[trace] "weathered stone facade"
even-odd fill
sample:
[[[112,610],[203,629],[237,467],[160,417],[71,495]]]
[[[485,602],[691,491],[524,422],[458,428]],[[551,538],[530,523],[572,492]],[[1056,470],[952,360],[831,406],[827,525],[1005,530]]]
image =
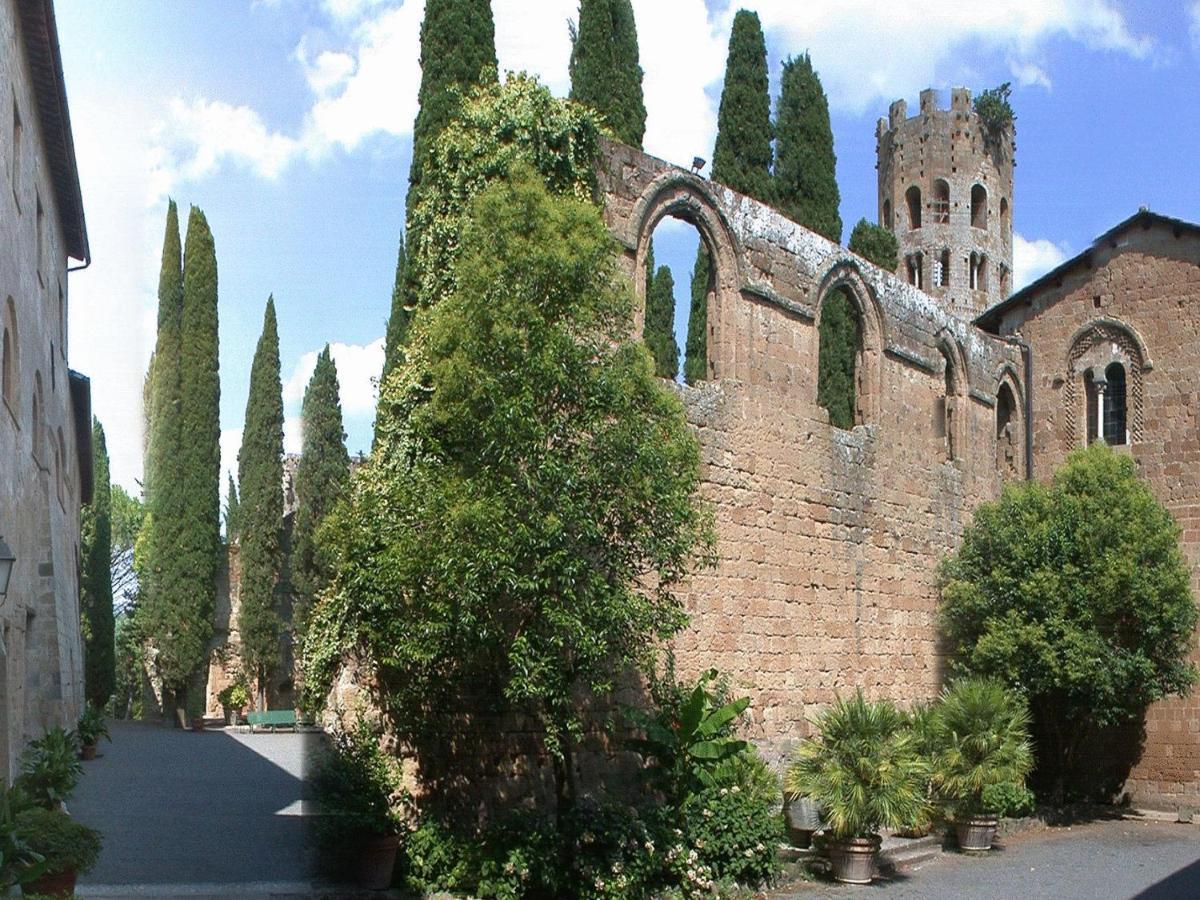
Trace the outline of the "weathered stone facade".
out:
[[[1002,335],[1020,335],[1033,347],[1034,475],[1047,480],[1070,451],[1104,434],[1103,419],[1109,417],[1108,444],[1132,455],[1142,476],[1182,527],[1182,550],[1192,569],[1192,591],[1200,597],[1200,367],[1200,226],[1142,211],[1109,231],[1089,249],[1021,291],[980,319],[981,325]],[[1200,804],[1200,695],[1164,701],[1150,709],[1142,752],[1125,787],[1137,804],[1170,808]]]
[[[79,715],[83,692],[79,604],[80,506],[91,493],[90,392],[87,379],[69,371],[67,357],[67,257],[88,258],[51,3],[40,0],[0,0],[0,329],[0,533],[17,557],[7,596],[0,598],[0,783],[11,779],[23,744],[55,725],[72,726]]]
[[[950,109],[938,109],[936,90],[921,91],[919,114],[908,118],[906,100],[896,100],[890,107],[888,120],[879,119],[876,131],[880,223],[896,234],[900,249],[898,276],[938,299],[957,314],[972,318],[1006,297],[1011,290],[1013,173],[1015,146],[1011,126],[993,135],[974,109],[969,90],[957,88],[952,91]]]

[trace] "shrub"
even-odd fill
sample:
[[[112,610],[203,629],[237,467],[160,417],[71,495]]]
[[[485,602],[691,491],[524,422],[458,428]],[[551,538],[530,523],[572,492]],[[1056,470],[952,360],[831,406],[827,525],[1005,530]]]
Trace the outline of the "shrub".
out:
[[[944,691],[935,714],[934,725],[938,746],[934,759],[935,785],[951,804],[956,815],[968,815],[993,811],[985,807],[983,797],[986,789],[1002,784],[1021,786],[1033,763],[1027,729],[1029,718],[1023,699],[993,679],[970,679],[955,684]]]
[[[111,742],[111,736],[106,725],[103,712],[89,702],[85,707],[84,711],[79,720],[76,731],[80,744],[86,746],[98,743],[100,738],[105,738]]]
[[[80,751],[80,743],[77,735],[57,727],[29,744],[20,758],[20,774],[16,783],[36,805],[54,809],[70,797],[82,774],[82,766],[78,759]]]
[[[759,885],[770,881],[778,873],[778,848],[782,832],[782,819],[774,799],[766,803],[761,795],[741,788],[736,782],[730,786],[709,787],[688,798],[680,811],[686,843],[696,850],[698,861],[707,867],[715,881],[732,881],[745,885]]]
[[[813,721],[819,733],[805,741],[796,752],[784,778],[785,791],[792,798],[808,796],[819,803],[832,835],[839,840],[869,836],[883,826],[902,828],[919,819],[928,804],[925,789],[929,766],[917,752],[915,740],[905,715],[887,700],[867,703],[860,689],[850,700],[840,698]]]
[[[0,897],[8,896],[8,889],[35,879],[44,873],[46,866],[44,857],[32,848],[20,830],[17,820],[19,814],[30,807],[31,803],[19,788],[6,789],[0,786]]]
[[[1078,751],[1104,728],[1139,719],[1149,704],[1169,694],[1185,694],[1198,677],[1188,654],[1198,619],[1187,566],[1178,545],[1179,527],[1136,474],[1134,460],[1099,444],[1072,454],[1049,486],[1036,482],[1009,486],[998,502],[980,505],[959,550],[941,566],[942,622],[953,652],[952,669],[960,674],[995,677],[1026,696],[1032,716],[1040,780],[1056,801],[1063,799],[1067,775],[1079,771]]]
[[[242,711],[249,702],[249,689],[245,681],[237,680],[219,692],[218,700],[224,708],[236,711]]]
[[[474,842],[462,836],[441,821],[431,818],[422,821],[417,828],[406,836],[403,846],[403,861],[405,882],[409,888],[422,895],[439,891],[457,891],[466,890],[473,886],[477,878],[476,863],[471,857]]]
[[[1035,799],[1033,793],[1021,783],[1002,782],[985,787],[982,793],[982,808],[1002,817],[1020,817],[1032,815],[1035,808]]]
[[[98,832],[78,822],[61,810],[40,808],[35,806],[18,813],[16,817],[16,829],[19,836],[25,841],[29,848],[45,859],[44,875],[55,875],[69,870],[79,874],[85,873],[93,867],[98,859],[101,848],[101,837]]]

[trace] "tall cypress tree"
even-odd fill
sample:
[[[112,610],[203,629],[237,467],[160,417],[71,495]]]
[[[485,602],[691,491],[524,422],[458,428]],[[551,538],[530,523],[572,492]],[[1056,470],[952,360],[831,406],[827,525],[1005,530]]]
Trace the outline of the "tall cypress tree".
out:
[[[381,380],[386,380],[391,372],[404,358],[403,348],[406,342],[411,313],[411,309],[405,304],[405,289],[407,261],[404,235],[400,238],[390,312],[386,327],[385,346],[385,354]]]
[[[807,54],[789,59],[784,63],[775,125],[776,147],[774,178],[774,202],[779,210],[793,220],[837,243],[841,242],[842,224],[839,211],[840,195],[836,180],[836,160],[826,94]]]
[[[92,502],[83,509],[82,545],[83,569],[81,584],[81,628],[84,639],[85,697],[94,707],[103,708],[113,693],[115,681],[114,621],[112,587],[112,531],[110,469],[104,430],[99,421],[93,418],[92,449],[94,486]]]
[[[670,269],[665,265],[657,268],[647,293],[644,338],[654,358],[656,375],[674,380],[679,370],[679,350],[674,329],[674,281]]]
[[[298,634],[303,634],[308,610],[330,577],[329,562],[317,541],[317,530],[342,493],[348,480],[350,460],[346,447],[337,370],[327,345],[319,356],[304,396],[302,408],[302,452],[296,475],[297,508],[293,536],[292,576],[297,598],[294,610],[294,620]]]
[[[225,530],[227,543],[233,543],[238,540],[240,524],[240,507],[238,489],[231,472],[228,477],[228,481],[225,508]]]
[[[758,14],[742,9],[735,14],[729,43],[725,76],[718,118],[718,129],[711,171],[712,179],[763,202],[770,202],[772,193],[771,169],[772,161],[769,83],[765,40]],[[684,366],[685,379],[691,384],[707,378],[707,298],[712,270],[707,247],[701,242],[692,278],[690,314]]]
[[[279,662],[281,621],[277,592],[282,561],[281,534],[283,515],[283,416],[277,323],[273,298],[268,298],[262,332],[253,358],[241,449],[238,456],[240,496],[239,502],[241,583],[238,622],[243,667],[258,683],[258,709],[265,709],[267,679]]]
[[[601,113],[618,140],[639,148],[645,135],[646,117],[636,24],[630,0],[581,0],[578,26],[572,28],[572,49],[570,61],[571,98],[587,105]]]

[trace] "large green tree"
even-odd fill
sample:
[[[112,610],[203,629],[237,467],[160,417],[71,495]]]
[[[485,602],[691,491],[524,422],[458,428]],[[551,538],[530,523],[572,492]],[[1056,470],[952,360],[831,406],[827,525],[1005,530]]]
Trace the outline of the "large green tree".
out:
[[[353,648],[374,662],[401,737],[427,750],[421,765],[454,761],[455,732],[477,712],[518,711],[530,716],[555,767],[561,811],[574,797],[573,755],[591,698],[609,693],[628,666],[645,663],[652,647],[681,627],[685,616],[673,591],[709,538],[710,519],[697,501],[699,449],[688,431],[679,400],[654,377],[648,352],[631,338],[632,296],[618,272],[614,245],[588,192],[575,193],[574,158],[547,159],[529,149],[578,113],[528,82],[516,82],[496,100],[484,96],[467,120],[484,130],[470,141],[493,149],[464,165],[481,173],[449,172],[444,176],[471,185],[449,276],[430,268],[423,291],[448,286],[415,322],[406,361],[386,386],[380,405],[377,450],[325,527],[334,557],[335,581],[314,611],[306,641],[306,674],[318,695],[327,687],[344,653]],[[533,109],[525,150],[542,170],[509,159],[502,172],[496,162],[511,152],[491,139],[492,129]],[[576,141],[564,141],[559,154],[578,151]],[[583,137],[595,126],[582,120]]]
[[[302,407],[302,451],[296,474],[296,491],[297,507],[293,532],[292,577],[295,591],[294,622],[297,632],[302,635],[309,610],[318,594],[324,589],[330,577],[329,560],[318,538],[318,529],[342,495],[349,478],[350,459],[346,447],[336,365],[327,345],[318,357],[314,371],[305,392]]]
[[[85,696],[90,704],[103,709],[113,692],[115,679],[113,598],[112,589],[112,502],[109,462],[104,430],[99,420],[93,418],[92,437],[93,476],[94,485],[92,501],[83,509],[81,543],[83,571],[81,581],[81,628],[84,640]]]
[[[853,429],[856,419],[856,369],[861,341],[861,325],[856,307],[843,290],[833,292],[822,304],[819,328],[817,403],[827,410],[831,424],[840,429]]]
[[[995,677],[1025,694],[1032,712],[1040,787],[1060,801],[1066,789],[1094,790],[1094,767],[1080,768],[1081,751],[1096,741],[1104,728],[1140,720],[1149,704],[1171,694],[1184,695],[1197,681],[1197,671],[1189,656],[1198,617],[1187,564],[1179,547],[1179,527],[1138,476],[1134,459],[1100,444],[1074,452],[1048,485],[1033,481],[1007,487],[999,501],[979,506],[958,550],[941,566],[942,621],[949,640],[954,671]]]
[[[687,384],[694,385],[708,378],[707,344],[707,301],[711,288],[713,273],[710,256],[702,242],[694,267],[690,285],[690,300],[688,328],[685,344],[684,377]]]
[[[572,48],[569,66],[571,82],[571,98],[587,105],[601,113],[612,132],[622,142],[640,148],[644,137],[646,117],[637,33],[631,0],[581,0],[578,25],[571,29]]]
[[[848,246],[851,251],[889,272],[895,272],[898,265],[898,242],[891,230],[862,218],[853,228]]]
[[[232,474],[228,474],[224,514],[226,542],[230,544],[234,543],[239,539],[240,519],[240,504],[237,486]]]
[[[775,125],[774,205],[786,216],[836,243],[841,241],[842,223],[839,211],[840,195],[836,179],[836,160],[827,99],[818,76],[807,53],[784,62]]]
[[[137,600],[140,587],[134,563],[135,548],[145,517],[145,507],[141,499],[130,495],[119,483],[111,486],[111,552],[112,594],[118,609],[126,608]]]
[[[239,506],[239,536],[241,579],[238,621],[241,660],[246,673],[255,679],[258,687],[258,709],[266,709],[268,679],[280,661],[280,619],[278,589],[282,558],[281,538],[283,514],[283,417],[278,332],[273,296],[267,301],[262,330],[252,363],[242,442],[238,457],[240,497]]]
[[[675,309],[674,282],[670,269],[666,265],[657,267],[647,289],[645,311],[644,340],[654,359],[656,376],[673,379],[679,374],[679,351],[674,328],[674,313]],[[654,265],[652,256],[649,265]]]

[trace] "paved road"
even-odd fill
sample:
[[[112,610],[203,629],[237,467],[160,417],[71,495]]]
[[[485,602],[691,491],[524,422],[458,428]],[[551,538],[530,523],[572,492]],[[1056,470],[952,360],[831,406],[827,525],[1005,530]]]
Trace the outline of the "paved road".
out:
[[[117,885],[129,892],[163,893],[162,885],[221,885],[256,882],[303,884],[313,876],[308,820],[296,814],[306,796],[304,776],[310,751],[319,735],[276,734],[236,735],[217,730],[193,733],[152,724],[109,722],[114,741],[101,743],[97,760],[84,762],[84,775],[69,807],[74,817],[104,832],[104,848],[97,867],[81,879],[80,894],[104,895]]]
[[[907,877],[876,883],[868,888],[818,883],[800,886],[792,896],[798,900],[837,897],[878,898],[885,900],[989,900],[995,898],[1078,900],[1193,900],[1200,897],[1200,827],[1151,822],[1111,821],[1072,827],[1041,830],[1011,837],[985,857],[948,854]]]

